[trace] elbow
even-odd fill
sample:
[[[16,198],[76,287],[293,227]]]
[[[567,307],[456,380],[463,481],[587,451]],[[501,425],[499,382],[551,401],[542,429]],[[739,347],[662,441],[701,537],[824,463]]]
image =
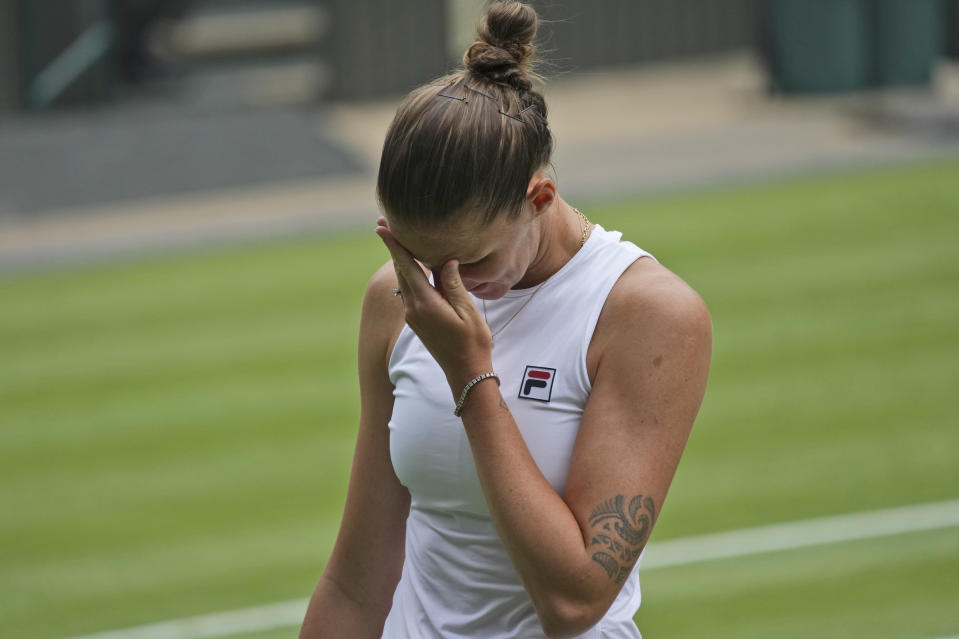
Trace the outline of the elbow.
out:
[[[582,634],[597,624],[606,612],[608,607],[580,600],[567,600],[555,601],[541,607],[537,607],[537,612],[544,634],[550,639],[564,639]]]

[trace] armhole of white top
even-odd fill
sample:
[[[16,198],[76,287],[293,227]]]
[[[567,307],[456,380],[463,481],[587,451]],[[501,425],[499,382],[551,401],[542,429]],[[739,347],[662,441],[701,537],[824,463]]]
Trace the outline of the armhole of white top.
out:
[[[604,299],[603,304],[599,305],[599,310],[592,315],[586,325],[586,333],[582,342],[582,352],[579,358],[579,363],[587,391],[591,392],[593,382],[590,378],[587,362],[588,352],[598,324],[598,321],[606,307],[609,297],[616,286],[626,272],[639,260],[645,258],[649,258],[658,264],[659,263],[653,255],[634,245],[631,245],[640,252],[622,270],[609,288]],[[625,243],[621,239],[620,243]]]

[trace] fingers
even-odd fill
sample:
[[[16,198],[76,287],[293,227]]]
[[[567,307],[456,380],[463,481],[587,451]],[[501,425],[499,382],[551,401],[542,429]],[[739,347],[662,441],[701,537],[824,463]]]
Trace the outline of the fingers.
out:
[[[442,282],[443,281],[442,268],[432,268],[431,271],[433,279],[433,286],[437,291],[443,298],[443,299],[448,301]]]
[[[412,255],[395,239],[387,226],[379,222],[384,220],[381,217],[374,232],[379,236],[386,246],[394,260],[402,258],[412,261]]]
[[[474,308],[474,304],[469,297],[460,277],[458,260],[452,259],[447,262],[441,269],[441,289],[448,302],[457,310],[458,314],[462,315],[462,311]]]
[[[419,264],[408,250],[400,244],[392,234],[384,217],[380,217],[377,221],[376,232],[391,253],[400,289],[408,304],[416,300],[426,301],[436,294],[446,300],[461,317],[476,309],[466,290],[459,275],[459,260],[451,259],[440,268],[432,269],[434,286],[430,286],[428,278]]]
[[[388,227],[381,223],[384,218],[379,218],[375,233],[379,236],[390,253],[397,279],[398,288],[404,296],[408,296],[410,288],[403,275],[402,270],[398,263],[398,254],[401,248],[389,232]]]
[[[375,231],[384,243],[391,255],[396,273],[399,287],[403,294],[408,299],[426,294],[425,290],[431,288],[428,280],[420,267],[413,257],[395,238],[385,224],[385,219],[380,217]]]
[[[406,323],[422,341],[438,363],[447,372],[460,369],[477,370],[474,364],[464,365],[465,359],[479,358],[484,362],[489,361],[492,344],[488,327],[461,280],[458,259],[449,260],[439,268],[431,269],[435,286],[431,286],[425,269],[392,233],[386,220],[379,218],[375,231],[390,252],[402,297]]]

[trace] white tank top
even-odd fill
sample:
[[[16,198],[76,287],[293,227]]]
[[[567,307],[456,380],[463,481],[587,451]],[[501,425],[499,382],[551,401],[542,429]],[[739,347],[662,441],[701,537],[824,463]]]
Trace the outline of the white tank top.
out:
[[[391,354],[389,369],[395,400],[390,424],[390,453],[396,474],[411,494],[411,512],[407,521],[405,562],[382,637],[389,639],[465,638],[504,639],[541,639],[545,637],[531,603],[491,521],[461,420],[453,415],[454,402],[443,371],[408,326],[404,327]],[[486,302],[486,317],[494,336],[492,363],[501,380],[501,392],[537,465],[558,494],[563,495],[580,419],[591,389],[586,366],[587,350],[600,313],[613,284],[637,258],[653,256],[630,243],[620,241],[621,235],[596,225],[586,243],[559,271],[537,287],[509,291],[503,298]],[[641,603],[637,564],[604,619],[580,637],[584,639],[633,639],[641,637],[632,619]],[[482,313],[482,300],[473,299]]]

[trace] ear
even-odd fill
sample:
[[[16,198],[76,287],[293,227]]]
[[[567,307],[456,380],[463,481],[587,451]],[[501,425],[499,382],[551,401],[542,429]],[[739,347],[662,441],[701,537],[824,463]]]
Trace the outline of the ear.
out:
[[[527,187],[526,198],[531,205],[534,216],[537,216],[546,211],[556,200],[557,195],[555,182],[544,173],[538,171],[532,177]]]

